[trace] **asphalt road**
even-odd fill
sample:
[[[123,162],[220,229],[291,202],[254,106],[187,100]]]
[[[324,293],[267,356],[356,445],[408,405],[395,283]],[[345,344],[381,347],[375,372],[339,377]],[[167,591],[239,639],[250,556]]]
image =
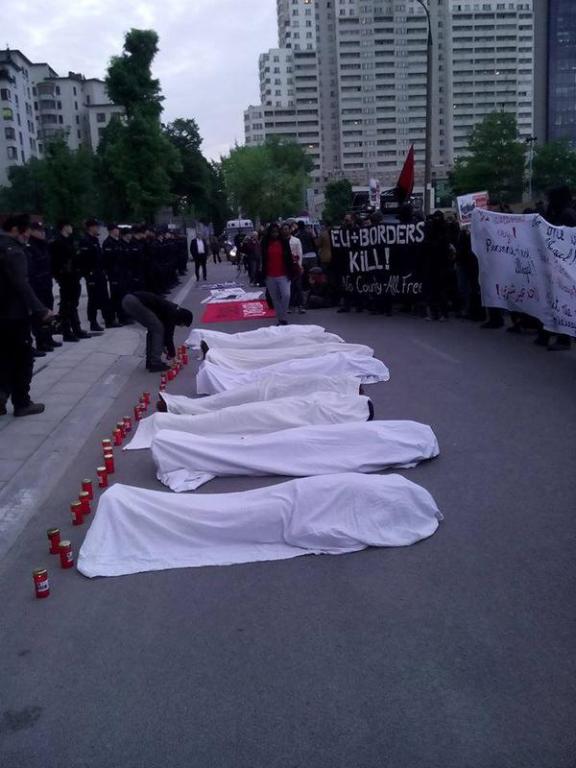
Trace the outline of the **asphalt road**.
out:
[[[549,353],[532,345],[532,338],[481,330],[467,322],[429,323],[402,314],[387,318],[321,310],[294,320],[319,323],[350,341],[370,344],[391,369],[391,381],[368,388],[379,418],[413,418],[433,425],[440,443],[441,457],[404,474],[433,493],[446,518],[435,536],[413,547],[218,568],[187,569],[95,580],[61,569],[46,553],[46,527],[59,524],[79,547],[82,535],[68,525],[68,506],[84,476],[92,476],[100,458],[99,442],[157,376],[135,372],[107,416],[79,448],[74,468],[29,525],[0,567],[0,765],[4,768],[423,768],[574,768],[576,762],[576,569],[574,554],[576,526],[576,353]],[[118,457],[116,480],[159,490],[147,452],[135,452]],[[221,492],[252,488],[280,478],[214,480],[199,492]],[[33,600],[31,569],[49,564],[52,594],[46,601]],[[171,392],[194,392],[193,364],[173,384]],[[186,303],[195,311],[202,292],[194,288]],[[250,330],[258,323],[238,323],[220,330]]]

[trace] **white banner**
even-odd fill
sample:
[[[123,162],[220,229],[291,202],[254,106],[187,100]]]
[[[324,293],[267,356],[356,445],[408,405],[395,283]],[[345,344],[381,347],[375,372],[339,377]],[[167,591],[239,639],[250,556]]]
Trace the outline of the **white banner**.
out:
[[[479,261],[482,302],[485,307],[495,307],[525,313],[540,320],[548,331],[576,336],[576,228],[558,227],[551,225],[538,214],[520,215],[502,214],[476,209],[472,214],[472,248]]]

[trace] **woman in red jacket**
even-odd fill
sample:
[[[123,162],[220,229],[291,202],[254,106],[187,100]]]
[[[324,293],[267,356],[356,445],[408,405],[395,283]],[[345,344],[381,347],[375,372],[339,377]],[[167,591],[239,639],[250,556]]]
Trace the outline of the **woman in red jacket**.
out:
[[[271,224],[263,238],[261,247],[262,257],[262,266],[263,274],[266,280],[266,286],[276,313],[279,325],[287,325],[287,319],[291,290],[291,280],[293,269],[293,261],[288,240],[281,238],[280,227],[276,224]]]

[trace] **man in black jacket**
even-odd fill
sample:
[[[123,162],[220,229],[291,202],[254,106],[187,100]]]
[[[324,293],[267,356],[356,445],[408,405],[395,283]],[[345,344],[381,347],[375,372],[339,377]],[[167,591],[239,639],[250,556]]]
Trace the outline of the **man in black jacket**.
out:
[[[58,234],[50,245],[52,275],[58,284],[60,296],[59,315],[64,342],[77,342],[81,339],[91,337],[88,333],[81,328],[78,312],[78,308],[81,294],[81,275],[72,235],[73,231],[71,223],[66,220],[61,220],[57,225]]]
[[[108,236],[104,241],[102,245],[103,262],[105,273],[108,279],[110,288],[111,310],[112,316],[117,318],[120,324],[125,324],[125,316],[121,304],[123,298],[127,291],[128,276],[127,271],[127,254],[120,237],[120,230],[116,224],[108,224]]]
[[[206,267],[208,254],[206,241],[202,238],[198,236],[192,238],[190,245],[190,253],[195,265],[195,272],[197,281],[200,282],[200,270],[202,270],[202,277],[205,282],[207,278],[207,274]]]
[[[78,257],[80,268],[85,279],[88,294],[87,313],[91,331],[100,332],[104,329],[97,323],[97,314],[99,309],[102,314],[107,328],[118,326],[114,322],[104,267],[101,244],[98,237],[99,225],[97,219],[88,219],[85,223],[86,232],[79,242]]]
[[[51,269],[51,259],[43,223],[35,220],[31,225],[31,233],[27,244],[28,276],[29,282],[35,294],[42,304],[52,311],[54,306],[53,287],[53,281]],[[52,338],[51,328],[32,315],[32,330],[36,343],[36,348],[41,355],[51,351],[56,347],[62,346],[61,343]]]
[[[19,417],[41,413],[44,409],[44,404],[36,404],[31,401],[29,393],[33,370],[33,357],[30,333],[30,316],[40,317],[45,323],[53,317],[52,312],[39,301],[29,283],[27,273],[27,257],[25,246],[30,234],[30,224],[27,216],[11,216],[3,223],[3,232],[0,236],[0,345],[3,357],[0,367],[0,415],[6,414],[6,405],[8,398],[12,399],[15,416]]]
[[[155,294],[144,291],[138,291],[127,295],[123,299],[122,306],[125,313],[137,321],[147,329],[146,352],[146,368],[153,373],[168,370],[169,366],[162,361],[162,354],[165,349],[169,358],[175,357],[174,334],[175,326],[191,326],[193,319],[193,313]]]

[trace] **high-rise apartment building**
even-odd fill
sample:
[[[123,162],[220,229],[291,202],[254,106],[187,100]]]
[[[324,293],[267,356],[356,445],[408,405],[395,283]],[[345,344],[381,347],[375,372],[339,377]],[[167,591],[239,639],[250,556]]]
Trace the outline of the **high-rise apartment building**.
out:
[[[426,123],[427,43],[427,18],[418,0],[278,0],[279,47],[260,58],[261,104],[245,111],[246,144],[256,144],[273,134],[291,137],[306,147],[315,160],[314,185],[320,189],[329,179],[345,176],[354,182],[366,184],[373,175],[386,184],[394,184],[410,144],[415,143],[418,176],[423,174]],[[470,131],[485,115],[497,109],[515,113],[521,135],[530,136],[533,130],[534,28],[532,0],[429,0],[433,41],[433,171],[438,177],[445,176],[456,158],[465,152]]]
[[[548,37],[548,48],[547,52],[548,64],[547,137],[550,141],[567,138],[576,147],[576,2],[572,0],[549,0]]]
[[[82,75],[70,72],[67,77],[60,77],[47,63],[33,63],[18,50],[0,50],[0,185],[8,183],[8,171],[11,166],[24,164],[33,157],[42,157],[46,142],[55,137],[63,137],[73,151],[83,145],[96,149],[103,130],[114,114],[122,114],[124,109],[111,103],[107,96],[104,82],[97,79],[87,79]]]

